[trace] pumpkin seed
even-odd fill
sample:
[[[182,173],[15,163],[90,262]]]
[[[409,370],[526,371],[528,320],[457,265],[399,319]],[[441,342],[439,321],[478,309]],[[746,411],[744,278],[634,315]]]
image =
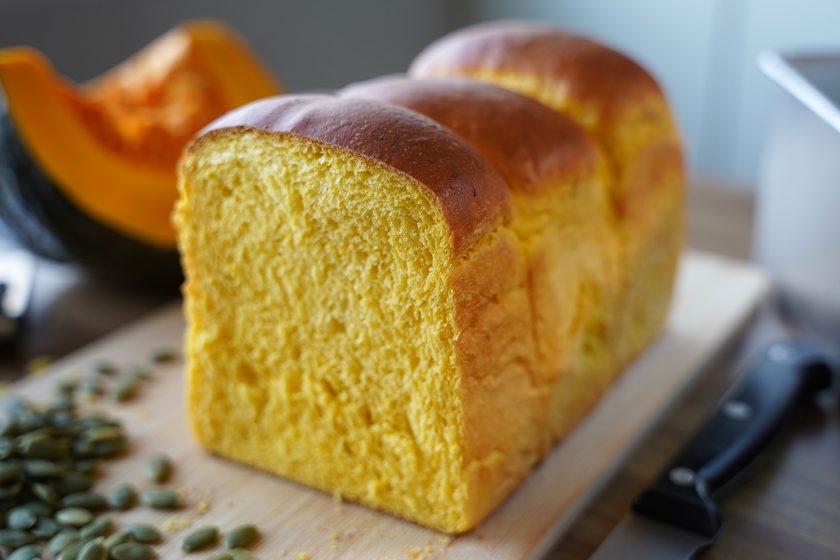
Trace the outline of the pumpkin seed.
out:
[[[36,516],[43,517],[48,517],[52,515],[53,511],[52,507],[40,501],[30,500],[23,504],[22,505],[30,509]]]
[[[83,545],[79,542],[75,542],[70,544],[65,548],[61,551],[56,560],[78,560],[80,551],[81,551]]]
[[[114,391],[113,398],[118,402],[125,402],[133,399],[137,394],[140,386],[139,384],[139,380],[133,379],[129,379],[120,383]]]
[[[0,546],[2,546],[14,549],[33,543],[34,539],[30,534],[24,531],[15,529],[0,529]]]
[[[70,455],[70,441],[65,438],[56,438],[43,434],[39,434],[31,437],[21,436],[17,443],[18,452],[25,458],[34,459],[42,459],[52,461],[69,459]]]
[[[256,526],[252,524],[247,524],[238,527],[229,532],[225,537],[224,542],[225,546],[230,549],[239,548],[246,548],[255,541],[258,536],[258,530]]]
[[[37,523],[37,517],[28,507],[22,506],[10,509],[6,517],[6,524],[9,529],[15,529],[26,530],[31,528]]]
[[[21,483],[18,482],[13,484],[5,486],[0,486],[0,501],[8,498],[12,498],[20,494],[22,487]]]
[[[247,550],[239,548],[229,550],[231,560],[254,560],[252,554]]]
[[[59,464],[54,462],[41,459],[30,459],[23,462],[24,471],[27,476],[34,479],[57,478],[66,474],[66,469]]]
[[[101,461],[100,459],[86,459],[75,462],[75,470],[82,473],[87,474],[95,474],[98,468]]]
[[[82,528],[80,532],[80,536],[83,541],[97,537],[103,537],[109,535],[113,529],[113,523],[111,517],[107,515],[104,515],[97,518]]]
[[[163,541],[163,537],[160,531],[153,526],[146,524],[136,524],[129,527],[128,530],[134,540],[140,543],[149,544],[157,544]]]
[[[92,519],[92,514],[89,510],[75,507],[61,509],[57,513],[56,511],[55,520],[60,524],[69,526],[80,527],[88,524]]]
[[[133,369],[131,373],[131,378],[140,381],[147,381],[153,378],[152,372],[144,368],[138,367]]]
[[[123,429],[117,426],[97,426],[91,428],[84,432],[83,439],[87,442],[95,444],[121,440],[125,438]]]
[[[55,535],[61,528],[53,519],[47,518],[40,518],[34,527],[30,531],[33,537],[40,540],[45,540]]]
[[[102,495],[90,492],[78,492],[63,497],[60,502],[63,507],[77,507],[92,510],[100,510],[108,508],[108,500]]]
[[[46,504],[53,506],[57,505],[60,499],[58,493],[50,486],[44,483],[36,482],[31,485],[31,489],[35,496],[41,500]]]
[[[99,538],[88,542],[81,547],[78,556],[78,560],[107,560],[108,552],[103,543],[103,539]]]
[[[194,530],[185,537],[182,542],[182,550],[186,552],[192,552],[202,550],[213,546],[217,543],[219,536],[218,528],[212,526],[208,526]]]
[[[49,550],[55,553],[59,553],[69,545],[79,541],[79,530],[72,528],[65,528],[60,531],[51,538],[48,544]]]
[[[110,552],[110,556],[115,560],[152,560],[158,557],[153,548],[145,544],[137,543],[124,543],[114,547]]]
[[[132,485],[128,483],[124,483],[114,489],[109,496],[108,500],[111,507],[118,510],[125,510],[129,509],[135,505],[137,501],[137,495],[136,491]]]
[[[40,560],[41,554],[40,548],[36,545],[27,545],[16,550],[6,558],[8,560]]]
[[[172,471],[172,465],[171,460],[166,454],[160,453],[149,458],[146,464],[146,477],[157,483],[162,483],[168,480]]]
[[[155,509],[166,510],[171,510],[178,509],[183,506],[183,500],[176,492],[166,488],[158,487],[145,490],[141,495],[141,502],[146,505]]]
[[[132,541],[132,534],[127,530],[121,530],[105,539],[104,544],[107,549],[110,550],[118,545],[126,543]]]
[[[77,471],[67,471],[55,484],[55,489],[60,495],[64,496],[75,493],[88,491],[93,487],[94,479],[90,474]]]
[[[151,357],[152,362],[156,364],[162,364],[172,362],[177,359],[178,355],[174,350],[168,349],[161,349],[154,352]]]
[[[92,369],[96,373],[106,376],[113,376],[118,372],[118,368],[112,363],[107,361],[101,361],[96,363]]]

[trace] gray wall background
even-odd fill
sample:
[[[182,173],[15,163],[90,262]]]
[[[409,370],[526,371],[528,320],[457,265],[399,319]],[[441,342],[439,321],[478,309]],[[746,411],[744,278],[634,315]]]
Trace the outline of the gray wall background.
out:
[[[235,26],[291,91],[335,88],[356,80],[404,70],[415,54],[436,37],[470,22],[506,17],[546,20],[590,34],[625,50],[650,68],[660,79],[674,105],[688,148],[690,164],[695,175],[749,187],[756,182],[770,106],[770,85],[755,67],[756,55],[763,49],[840,51],[840,3],[836,0],[597,0],[323,0],[300,1],[264,0],[0,0],[0,47],[24,43],[44,50],[61,72],[76,80],[85,80],[116,63],[182,20],[197,17],[217,17]]]

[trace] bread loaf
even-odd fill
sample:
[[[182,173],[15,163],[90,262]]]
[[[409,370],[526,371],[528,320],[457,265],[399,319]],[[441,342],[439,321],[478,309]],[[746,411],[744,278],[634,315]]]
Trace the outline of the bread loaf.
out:
[[[609,166],[611,197],[624,253],[623,295],[619,307],[612,313],[615,363],[610,369],[619,371],[654,338],[664,323],[682,241],[684,172],[680,138],[665,97],[653,77],[627,56],[594,41],[548,25],[503,21],[477,25],[460,30],[434,42],[416,58],[410,69],[410,75],[417,77],[460,76],[493,83],[529,96],[573,118],[588,130],[601,147]]]
[[[624,363],[656,334],[668,302],[680,221],[680,197],[672,193],[681,172],[677,137],[622,129],[617,138],[639,133],[648,147],[610,150],[591,125],[505,88],[466,79],[409,79],[397,77],[349,87],[339,96],[282,96],[250,104],[216,121],[196,138],[182,157],[176,222],[185,275],[189,417],[197,438],[207,450],[443,531],[457,534],[475,526],[513,490],[555,442],[589,410]]]

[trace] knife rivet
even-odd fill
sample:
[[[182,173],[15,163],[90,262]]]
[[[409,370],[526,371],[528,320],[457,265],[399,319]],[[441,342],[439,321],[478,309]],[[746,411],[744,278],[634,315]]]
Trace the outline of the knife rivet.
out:
[[[732,400],[724,403],[722,410],[725,416],[734,420],[745,420],[752,416],[752,408],[745,402],[737,400]]]
[[[693,470],[683,467],[675,467],[669,471],[669,478],[674,485],[683,486],[688,486],[694,483],[695,477],[695,473]]]

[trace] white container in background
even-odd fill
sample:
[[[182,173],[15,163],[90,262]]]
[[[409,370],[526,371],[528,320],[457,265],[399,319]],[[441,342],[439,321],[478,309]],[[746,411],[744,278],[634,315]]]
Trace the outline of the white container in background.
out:
[[[840,344],[840,53],[829,55],[788,56],[775,53],[763,53],[759,59],[759,67],[777,86],[773,103],[759,186],[755,244],[756,258],[767,267],[777,282],[786,309],[798,323],[813,333]]]

